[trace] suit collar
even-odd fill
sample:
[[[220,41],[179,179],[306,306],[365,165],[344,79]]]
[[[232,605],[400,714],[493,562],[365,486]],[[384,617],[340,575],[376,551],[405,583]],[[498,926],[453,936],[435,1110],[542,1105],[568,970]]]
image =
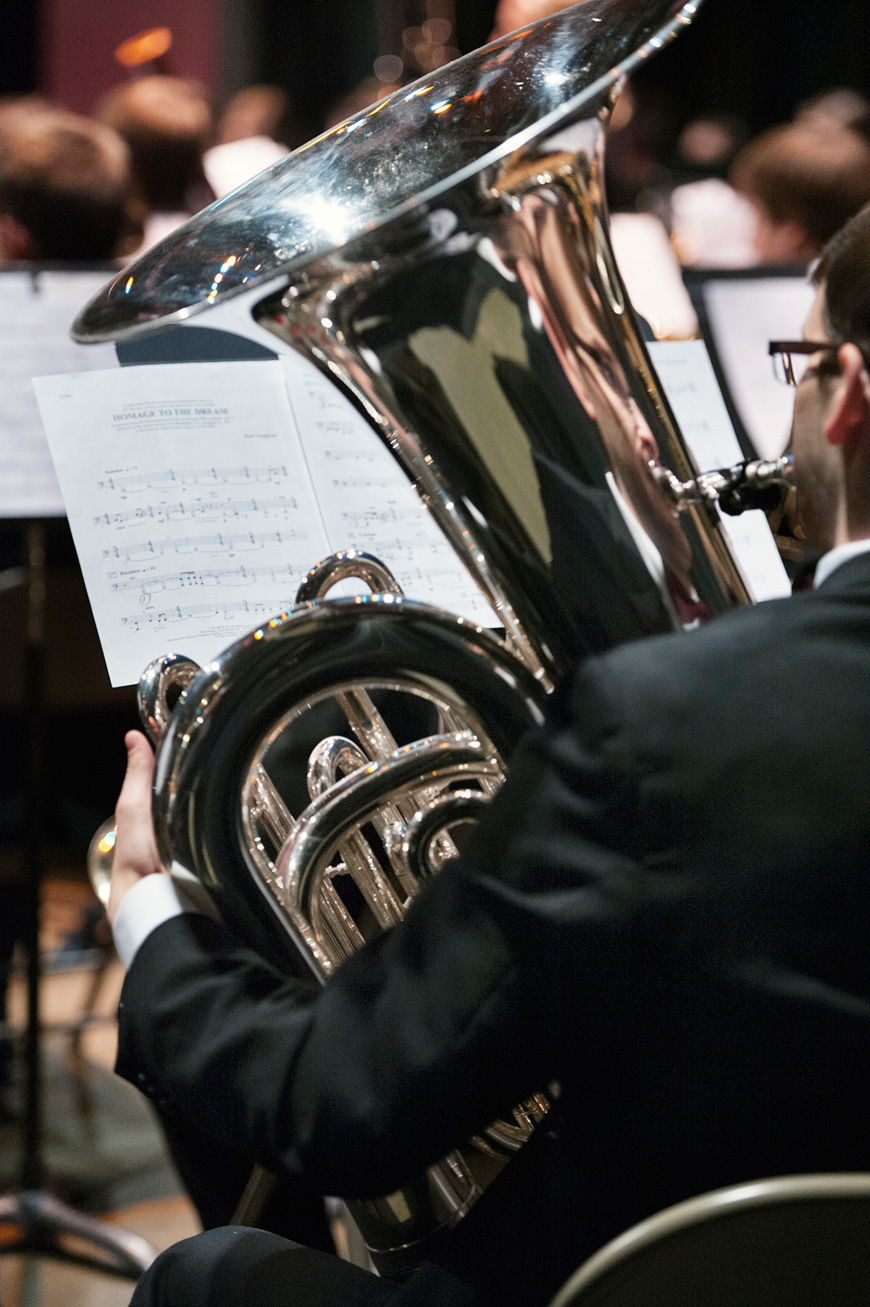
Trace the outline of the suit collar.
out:
[[[816,568],[814,586],[818,586],[841,565],[852,558],[860,555],[870,550],[870,538],[847,542],[830,550],[819,559]]]
[[[870,540],[861,543],[867,547],[860,550],[850,550],[834,560],[834,567],[823,569],[821,581],[816,580],[816,588],[828,593],[844,593],[856,588],[864,589],[870,581]],[[833,550],[820,561],[820,566],[835,554],[839,554],[839,550]]]

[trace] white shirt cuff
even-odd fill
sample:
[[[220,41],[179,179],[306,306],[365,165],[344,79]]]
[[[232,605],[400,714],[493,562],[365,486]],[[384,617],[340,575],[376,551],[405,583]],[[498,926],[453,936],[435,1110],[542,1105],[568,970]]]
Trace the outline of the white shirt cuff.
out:
[[[151,874],[144,877],[125,895],[115,916],[113,934],[116,949],[125,970],[129,970],[135,956],[145,939],[159,926],[171,918],[186,912],[193,912],[219,919],[219,915],[208,892],[192,874],[178,864],[174,864],[171,875]]]

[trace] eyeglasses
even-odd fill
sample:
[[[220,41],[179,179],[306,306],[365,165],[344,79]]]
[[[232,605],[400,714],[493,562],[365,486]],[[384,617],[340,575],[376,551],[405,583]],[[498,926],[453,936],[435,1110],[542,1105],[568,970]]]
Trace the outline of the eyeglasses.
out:
[[[830,354],[838,350],[840,345],[827,342],[799,341],[770,341],[768,350],[772,360],[774,374],[777,380],[792,387],[798,385],[808,369],[809,356],[822,352]]]

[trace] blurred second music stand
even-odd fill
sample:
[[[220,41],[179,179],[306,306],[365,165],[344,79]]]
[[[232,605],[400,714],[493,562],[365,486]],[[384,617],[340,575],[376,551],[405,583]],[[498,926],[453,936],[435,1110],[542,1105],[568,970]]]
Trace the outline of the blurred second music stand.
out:
[[[154,1251],[144,1239],[76,1211],[45,1189],[46,1173],[43,1150],[43,1090],[39,1000],[41,973],[39,922],[44,860],[46,730],[44,694],[46,578],[44,521],[32,519],[22,523],[26,601],[24,708],[25,748],[23,772],[24,794],[24,867],[22,944],[25,956],[27,989],[27,1022],[25,1036],[25,1086],[21,1128],[21,1158],[18,1189],[0,1197],[0,1255],[18,1254],[27,1257],[50,1257],[121,1278],[138,1279],[154,1258]],[[25,1285],[21,1297],[22,1307],[34,1307],[38,1299]]]
[[[4,475],[0,516],[17,521],[22,566],[9,578],[26,586],[23,717],[25,738],[21,777],[24,794],[24,872],[21,943],[25,957],[27,997],[19,1186],[0,1197],[0,1255],[17,1254],[26,1258],[20,1307],[35,1307],[39,1300],[38,1259],[54,1258],[120,1278],[138,1279],[155,1255],[146,1240],[78,1212],[46,1190],[43,1120],[44,1113],[39,993],[41,976],[39,925],[42,880],[45,864],[46,773],[45,648],[47,523],[64,510],[58,494],[30,380],[33,375],[76,370],[84,365],[68,335],[68,325],[77,308],[102,284],[111,268],[63,268],[56,264],[45,267],[10,265],[0,271],[0,291],[6,312],[0,316],[0,388],[4,397],[0,420],[9,416],[9,431],[0,429],[0,460]],[[106,366],[107,359],[97,346],[84,366]]]

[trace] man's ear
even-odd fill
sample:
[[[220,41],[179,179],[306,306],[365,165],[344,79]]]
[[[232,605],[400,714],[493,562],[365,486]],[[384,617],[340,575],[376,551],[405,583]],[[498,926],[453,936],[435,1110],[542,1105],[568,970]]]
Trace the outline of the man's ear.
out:
[[[836,446],[843,445],[862,434],[870,440],[870,383],[863,357],[856,345],[848,343],[840,347],[838,354],[840,376],[832,403],[832,408],[825,425],[825,432],[829,443]]]

